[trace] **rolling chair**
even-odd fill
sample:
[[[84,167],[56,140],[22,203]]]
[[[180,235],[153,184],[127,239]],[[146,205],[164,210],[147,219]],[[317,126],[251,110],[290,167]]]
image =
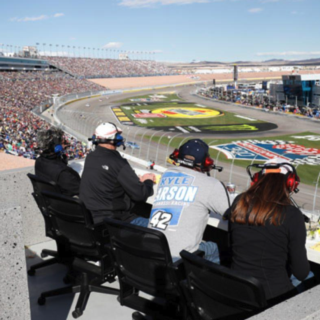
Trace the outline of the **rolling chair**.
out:
[[[28,275],[32,276],[35,275],[36,270],[44,267],[52,265],[56,263],[60,263],[69,264],[70,257],[67,252],[63,241],[56,232],[55,224],[52,216],[50,216],[47,210],[46,205],[41,192],[45,190],[53,192],[60,193],[60,190],[56,183],[52,181],[48,181],[30,173],[27,175],[31,182],[33,187],[33,192],[32,194],[37,204],[44,219],[45,225],[45,230],[46,236],[51,238],[56,241],[57,247],[57,251],[50,250],[46,249],[42,250],[41,257],[44,258],[48,256],[54,257],[46,260],[31,266],[28,271]],[[67,276],[63,281],[68,282]]]
[[[190,319],[197,320],[210,320],[219,319],[228,320],[234,319],[238,320],[247,318],[262,311],[269,306],[266,299],[264,290],[260,282],[255,278],[245,276],[223,266],[213,263],[184,250],[180,252],[186,271],[186,280],[180,281],[187,300],[189,308]]]
[[[75,284],[65,287],[45,292],[41,294],[38,300],[38,304],[42,305],[46,303],[46,298],[63,294],[80,292],[76,307],[72,314],[74,318],[80,317],[84,311],[91,292],[95,292],[107,294],[120,294],[118,289],[102,286],[103,283],[114,281],[115,274],[113,264],[111,260],[108,247],[109,237],[105,224],[101,223],[94,225],[91,214],[85,207],[81,200],[46,191],[42,191],[42,195],[45,201],[47,209],[49,215],[53,216],[56,224],[57,232],[64,240],[68,251],[73,257],[72,264],[72,268],[80,274],[75,280]]]
[[[117,220],[105,219],[110,237],[112,255],[120,286],[120,294],[118,299],[120,304],[138,311],[133,313],[133,319],[147,319],[139,313],[141,312],[156,319],[185,319],[184,298],[178,282],[184,278],[183,266],[180,259],[177,263],[173,263],[166,237],[162,232],[142,227],[136,226]],[[140,295],[139,291],[153,297],[149,299],[144,295]]]

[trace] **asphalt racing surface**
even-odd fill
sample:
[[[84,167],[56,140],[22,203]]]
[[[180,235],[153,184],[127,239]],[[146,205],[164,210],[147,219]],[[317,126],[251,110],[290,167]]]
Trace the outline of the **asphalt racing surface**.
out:
[[[121,127],[123,131],[123,136],[129,141],[135,141],[140,147],[140,149],[127,149],[125,152],[147,161],[151,159],[155,161],[157,165],[167,166],[166,157],[171,153],[173,148],[169,145],[175,137],[183,138],[185,141],[191,138],[206,138],[212,139],[209,143],[214,143],[216,139],[225,138],[232,138],[239,140],[244,138],[251,139],[283,135],[294,134],[307,131],[320,134],[320,123],[317,121],[285,115],[269,113],[249,107],[209,100],[205,99],[194,94],[197,88],[194,86],[188,86],[171,89],[146,90],[112,95],[78,101],[68,105],[60,109],[57,114],[61,121],[66,125],[83,136],[87,137],[91,137],[96,127],[103,122],[112,122]],[[231,112],[241,116],[248,117],[265,121],[275,124],[277,128],[267,131],[260,131],[241,133],[228,132],[222,133],[192,133],[160,131],[156,131],[136,126],[128,126],[120,125],[111,108],[117,105],[117,101],[132,97],[157,93],[172,92],[175,91],[184,101],[201,104],[224,111]],[[245,169],[225,163],[219,163],[219,159],[216,159],[216,164],[224,166],[224,170],[221,174],[214,170],[211,175],[226,183],[230,182],[235,183],[237,187],[237,191],[245,190],[249,185],[249,181]],[[294,196],[294,198],[300,206],[308,210],[313,209],[315,186],[301,185],[299,193]],[[167,146],[156,142],[152,142],[150,136],[166,137],[170,139]],[[315,209],[320,210],[320,193],[316,199],[316,204]]]

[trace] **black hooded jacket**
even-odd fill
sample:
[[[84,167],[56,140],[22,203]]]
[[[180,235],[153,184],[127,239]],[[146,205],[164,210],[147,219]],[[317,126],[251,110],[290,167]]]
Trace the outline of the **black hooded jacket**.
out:
[[[138,217],[132,211],[133,207],[138,203],[145,202],[147,198],[153,195],[153,181],[147,180],[142,183],[131,167],[127,160],[123,158],[118,151],[112,150],[97,146],[97,148],[87,156],[82,177],[80,189],[80,198],[91,212],[95,221],[101,221],[105,217],[113,218],[129,222]]]
[[[59,186],[61,193],[68,196],[72,196],[79,195],[79,193],[81,178],[77,172],[67,165],[67,160],[56,154],[51,154],[43,153],[36,159],[35,166],[35,174],[41,178],[46,180],[55,182]]]

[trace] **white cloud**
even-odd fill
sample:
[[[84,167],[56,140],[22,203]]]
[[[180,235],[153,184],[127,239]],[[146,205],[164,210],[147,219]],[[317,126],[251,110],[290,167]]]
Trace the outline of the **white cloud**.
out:
[[[119,42],[110,42],[106,44],[102,47],[105,48],[120,48],[123,44]]]
[[[320,56],[320,51],[301,52],[297,51],[288,51],[286,52],[270,52],[258,53],[255,55],[260,56]]]
[[[247,11],[250,13],[258,13],[264,10],[262,9],[264,8],[252,8]]]
[[[216,2],[225,1],[223,0],[212,0],[214,1],[206,0],[120,0],[122,1],[118,4],[122,6],[137,8],[140,7],[150,7],[158,4],[159,5],[173,5],[173,4],[177,5],[181,5],[197,3],[203,3]]]
[[[39,15],[41,16],[31,17],[27,17],[21,18],[15,17],[10,19],[10,21],[23,22],[38,21],[48,19],[48,16],[46,15]]]
[[[64,16],[64,13],[57,13],[52,16],[55,18],[56,18]]]

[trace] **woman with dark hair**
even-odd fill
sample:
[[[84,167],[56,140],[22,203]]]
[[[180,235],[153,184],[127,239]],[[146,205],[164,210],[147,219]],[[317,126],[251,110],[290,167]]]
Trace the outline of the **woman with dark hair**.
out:
[[[242,274],[258,279],[264,287],[267,300],[291,291],[294,287],[290,279],[291,274],[301,281],[307,277],[310,270],[305,248],[306,236],[306,230],[302,212],[291,203],[290,194],[296,186],[292,187],[288,182],[288,178],[298,178],[290,165],[282,164],[273,168],[267,166],[258,174],[259,177],[247,191],[237,196],[232,206],[226,212],[224,217],[230,221],[229,228],[231,235],[232,261],[232,268]]]
[[[38,145],[42,152],[40,156],[36,159],[35,166],[35,174],[41,178],[46,180],[55,182],[58,186],[62,194],[70,196],[74,196],[79,195],[79,192],[81,179],[78,173],[70,167],[68,165],[68,160],[64,153],[64,134],[62,130],[58,128],[53,127],[48,130],[42,130],[37,132],[37,139]]]

